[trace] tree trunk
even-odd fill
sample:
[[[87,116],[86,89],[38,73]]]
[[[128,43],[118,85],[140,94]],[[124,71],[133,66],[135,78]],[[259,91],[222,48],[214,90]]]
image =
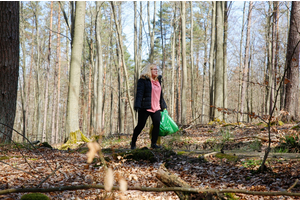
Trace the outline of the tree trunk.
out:
[[[154,62],[154,33],[155,27],[156,21],[155,23],[156,9],[156,1],[152,2],[154,3],[153,18],[153,27],[151,30],[150,14],[150,2],[149,0],[147,5],[148,11],[147,9],[148,13],[148,25],[150,41],[150,47],[149,62],[152,63]]]
[[[96,66],[98,73],[96,74],[97,78],[97,88],[98,89],[93,92],[97,92],[97,102],[96,106],[97,108],[94,117],[96,117],[95,131],[97,135],[101,133],[103,128],[102,125],[102,118],[103,90],[103,68],[102,49],[102,44],[100,32],[101,26],[101,9],[100,7],[102,3],[98,0],[96,3],[97,10],[96,21],[96,29],[97,57],[97,64]]]
[[[219,108],[224,108],[223,100],[224,92],[223,88],[224,80],[224,52],[223,48],[224,36],[224,16],[223,5],[222,7],[223,2],[216,1],[216,27],[218,27],[216,30],[216,58],[215,79],[215,91],[214,95],[215,99],[215,114],[214,114],[218,119],[223,120],[223,112],[219,113]]]
[[[215,75],[214,57],[216,56],[214,55],[215,49],[215,41],[216,35],[215,37],[216,21],[216,2],[213,1],[212,4],[212,8],[211,33],[210,53],[209,56],[209,79],[210,97],[209,95],[210,103],[210,110],[209,114],[210,120],[214,120],[215,115],[214,114],[214,109],[212,106],[214,105],[214,101]]]
[[[174,16],[172,24],[173,31],[172,36],[172,55],[172,61],[171,80],[171,93],[170,112],[172,118],[174,119],[175,115],[175,99],[174,101],[175,93],[175,85],[174,81],[175,77],[175,51],[176,33],[176,29],[177,31],[175,20],[176,22],[176,15],[177,5],[175,1],[174,4],[174,8],[173,6],[174,12]]]
[[[299,33],[300,19],[300,2],[296,1],[292,1],[292,5],[290,21],[290,25],[288,41],[286,60],[286,64],[287,72],[286,77],[288,82],[286,85],[286,90],[285,105],[284,109],[290,113],[292,120],[298,120],[298,103],[299,95],[298,97],[299,91],[298,93],[299,83],[299,45],[300,37]]]
[[[17,90],[18,86],[19,66],[19,3],[21,2],[15,1],[10,2],[8,1],[1,1],[0,4],[0,64],[0,82],[1,80],[0,89],[1,93],[0,98],[0,116],[1,114],[0,122],[8,126],[8,127],[1,125],[0,128],[0,143],[6,142],[10,142],[12,138],[12,129],[10,129],[14,127],[15,114],[16,110]]]
[[[181,54],[182,58],[182,83],[181,102],[181,124],[184,125],[187,123],[186,114],[186,101],[187,101],[186,97],[187,89],[186,91],[187,85],[187,75],[186,56],[186,28],[185,3],[186,3],[185,1],[181,1],[181,20],[182,26],[181,24],[182,32],[181,38],[182,42],[182,50]]]
[[[120,48],[120,51],[122,59],[122,64],[124,72],[125,78],[127,96],[129,104],[131,111],[133,122],[133,128],[135,127],[136,123],[135,117],[134,116],[134,112],[130,96],[129,83],[127,71],[126,67],[125,58],[123,50],[123,47],[121,35],[121,29],[119,28],[119,24],[117,22],[116,13],[114,7],[115,2],[111,2],[113,13],[115,21],[115,23],[118,35],[118,39]]]
[[[50,67],[51,59],[50,61],[51,51],[51,47],[52,41],[51,43],[52,37],[52,25],[53,7],[53,1],[51,1],[50,21],[49,41],[48,52],[48,63],[46,68],[45,81],[45,85],[44,102],[44,112],[43,123],[42,138],[42,142],[45,142],[47,139],[46,131],[47,127],[47,119],[48,103],[48,99],[49,81],[49,75]]]
[[[60,13],[58,10],[58,26],[57,43],[57,55],[58,75],[57,90],[57,94],[56,109],[56,114],[55,131],[55,143],[59,143],[60,142],[59,138],[59,130],[60,112],[60,90],[61,72],[61,56],[60,39]],[[59,5],[59,11],[60,9],[60,3]]]
[[[241,82],[241,72],[243,68],[243,64],[242,60],[243,54],[242,48],[243,50],[243,44],[244,28],[244,23],[246,3],[246,1],[245,1],[243,6],[243,10],[242,27],[241,34],[240,45],[239,62],[239,84],[238,97],[237,110],[240,110],[240,100],[242,83]],[[239,121],[239,113],[237,113],[237,121]]]
[[[76,11],[74,29],[74,36],[72,45],[71,56],[71,60],[69,76],[68,98],[67,105],[67,115],[66,134],[70,134],[72,132],[77,132],[77,140],[82,136],[79,134],[79,116],[78,118],[79,110],[79,98],[80,84],[81,60],[82,56],[84,28],[85,12],[85,1],[76,1]]]
[[[224,35],[223,52],[223,58],[224,56],[223,63],[223,77],[224,75],[223,82],[224,82],[223,87],[223,108],[227,108],[227,84],[228,80],[227,79],[227,40],[228,36],[227,32],[228,28],[228,20],[229,10],[230,4],[228,7],[228,1],[224,1],[223,3],[224,9]],[[223,119],[226,120],[226,115],[224,111],[223,115]]]
[[[249,51],[250,37],[251,22],[252,4],[253,6],[252,1],[250,1],[249,4],[249,8],[247,20],[248,21],[247,28],[246,44],[245,53],[244,64],[243,75],[242,82],[241,105],[241,113],[245,112],[244,111],[244,106],[247,83],[246,81],[248,66]],[[240,117],[240,121],[244,120],[243,119],[243,113]]]
[[[194,2],[190,1],[190,21],[191,25],[190,30],[190,48],[191,54],[190,52],[191,64],[191,68],[190,72],[191,78],[191,103],[192,119],[196,118],[195,117],[195,98],[194,94],[195,94],[194,73],[195,70],[194,70],[193,47],[193,14],[193,3]]]

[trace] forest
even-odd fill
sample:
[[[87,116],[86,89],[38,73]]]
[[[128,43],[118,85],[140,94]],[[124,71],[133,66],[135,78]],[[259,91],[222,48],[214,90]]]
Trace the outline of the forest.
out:
[[[300,199],[299,166],[300,137],[299,132],[299,84],[300,2],[296,1],[22,1],[10,2],[2,1],[0,5],[0,147],[0,199],[31,199],[25,195],[32,192],[39,199],[241,199]],[[138,117],[134,104],[138,81],[146,66],[153,62],[162,76],[162,89],[168,113],[180,129],[175,133],[159,138],[162,149],[150,149],[151,123],[150,117],[137,142],[137,149],[130,151],[130,142]]]

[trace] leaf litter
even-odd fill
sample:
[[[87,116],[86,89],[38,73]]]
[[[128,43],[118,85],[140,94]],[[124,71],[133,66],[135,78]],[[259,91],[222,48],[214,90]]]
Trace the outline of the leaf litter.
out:
[[[162,144],[166,146],[164,150],[153,150],[158,162],[151,163],[146,160],[137,160],[127,159],[121,156],[114,157],[112,152],[123,151],[129,151],[130,136],[125,139],[102,143],[102,149],[111,151],[103,151],[104,156],[111,158],[107,162],[108,169],[102,165],[95,152],[96,157],[88,162],[88,156],[78,151],[67,150],[61,151],[56,149],[42,148],[35,150],[21,149],[22,153],[18,150],[13,149],[9,150],[1,149],[0,156],[5,156],[9,158],[0,163],[0,190],[19,188],[34,188],[57,168],[57,166],[63,166],[42,184],[40,188],[45,188],[91,184],[108,185],[104,182],[109,182],[109,188],[113,186],[121,186],[121,191],[115,191],[96,189],[69,191],[61,191],[44,193],[52,199],[146,199],[164,199],[168,200],[179,199],[175,192],[146,192],[135,190],[127,190],[127,187],[154,187],[161,188],[166,186],[156,178],[158,167],[164,162],[170,172],[178,176],[194,188],[206,189],[210,188],[221,189],[241,189],[253,191],[284,191],[291,187],[300,176],[300,169],[299,158],[286,157],[281,154],[271,154],[266,165],[273,170],[262,173],[254,173],[259,166],[268,142],[263,138],[268,138],[268,131],[262,127],[249,125],[244,127],[230,127],[224,131],[230,132],[226,135],[221,131],[222,127],[212,126],[194,126],[177,135],[162,137]],[[231,146],[238,142],[245,144],[258,140],[262,141],[261,148],[252,152],[248,149],[241,147],[243,155],[239,155]],[[271,137],[274,141],[271,146],[277,146],[280,138],[291,131],[290,126],[287,125],[272,129]],[[272,197],[235,194],[238,199],[300,199],[299,197],[279,196]],[[144,132],[138,137],[137,148],[148,147],[150,143],[148,132]],[[226,146],[224,153],[239,157],[233,160],[229,157],[222,157],[217,153],[209,154],[220,150],[217,141],[223,141]],[[6,195],[0,195],[0,199],[20,199],[23,194],[19,193],[14,193]],[[300,192],[298,183],[290,192]],[[206,142],[211,142],[213,148],[204,148]],[[39,155],[41,154],[46,158],[47,162]],[[107,170],[111,174],[106,178]],[[23,156],[27,158],[26,162]]]

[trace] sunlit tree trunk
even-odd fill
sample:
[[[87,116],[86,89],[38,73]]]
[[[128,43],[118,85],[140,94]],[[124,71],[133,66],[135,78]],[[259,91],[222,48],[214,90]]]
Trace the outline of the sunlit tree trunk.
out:
[[[224,35],[224,21],[223,2],[216,1],[216,6],[216,54],[216,58],[215,79],[215,90],[214,94],[215,100],[215,107],[218,108],[224,108],[223,100],[224,92],[223,88],[224,80],[224,53],[223,49]],[[218,119],[223,120],[223,113],[218,111],[218,109],[215,109],[215,114],[214,114]]]
[[[48,54],[48,63],[46,67],[45,81],[45,85],[44,102],[44,112],[43,123],[42,138],[42,142],[46,141],[47,140],[46,136],[47,137],[46,133],[47,129],[47,122],[48,104],[48,99],[49,81],[49,74],[51,59],[50,60],[51,52],[51,47],[52,41],[51,43],[52,37],[52,31],[49,31],[49,37]],[[50,21],[50,30],[52,30],[52,26],[53,10],[53,1],[51,1]]]
[[[172,50],[172,60],[171,79],[171,93],[170,112],[172,118],[174,118],[175,114],[174,112],[175,110],[175,99],[174,101],[175,93],[175,79],[174,81],[175,75],[175,53],[176,33],[177,27],[175,22],[176,18],[177,3],[175,1],[173,5],[174,15],[172,23],[172,31],[173,29],[172,38],[172,42],[171,46]]]
[[[244,105],[246,92],[247,82],[246,82],[248,66],[249,52],[250,37],[251,21],[252,8],[253,6],[252,1],[249,2],[249,7],[247,21],[248,21],[247,26],[246,46],[245,49],[244,67],[243,71],[242,86],[241,92],[242,90],[241,97],[241,113],[245,112],[244,111]],[[240,116],[240,121],[244,120],[243,119],[243,115]]]
[[[210,106],[210,110],[209,114],[210,120],[214,120],[215,115],[214,114],[214,109],[212,106],[214,105],[214,101],[215,75],[215,67],[214,63],[215,51],[215,41],[216,35],[215,31],[216,27],[216,3],[214,0],[212,3],[212,10],[211,29],[211,41],[210,45],[209,62],[209,89],[210,87],[209,94],[210,92],[209,98]]]
[[[121,30],[119,26],[119,23],[117,23],[117,19],[115,9],[115,5],[114,7],[115,2],[111,2],[111,4],[115,21],[115,23],[117,31],[119,44],[121,57],[122,59],[122,63],[125,79],[126,87],[126,91],[129,104],[132,116],[133,122],[133,128],[134,128],[136,124],[136,120],[135,120],[133,107],[130,96],[129,84],[127,71],[124,54],[123,49],[123,44],[121,34]]]
[[[246,14],[245,10],[246,6],[246,2],[245,0],[243,7],[243,14],[242,23],[241,36],[240,43],[239,62],[239,84],[238,97],[237,110],[240,110],[240,100],[242,83],[241,80],[241,73],[243,68],[243,64],[242,60],[243,56],[243,42],[244,30],[245,12]],[[239,113],[237,113],[237,119],[235,120],[239,121]]]
[[[69,76],[68,99],[67,104],[67,108],[66,133],[69,134],[77,131],[78,135],[77,134],[77,139],[81,138],[79,131],[79,116],[78,118],[79,110],[79,100],[80,82],[81,62],[83,43],[84,28],[85,12],[85,1],[77,1],[76,3],[74,31],[74,36],[72,44],[71,56],[71,60]]]
[[[152,2],[154,3],[153,16],[153,27],[151,30],[150,14],[150,2],[149,0],[147,4],[148,18],[148,25],[150,41],[150,47],[149,62],[152,63],[154,62],[154,33],[156,21],[155,22],[156,10],[156,1]]]
[[[94,117],[96,117],[96,123],[94,127],[96,128],[95,130],[98,135],[102,132],[102,114],[103,94],[103,68],[102,49],[102,44],[100,32],[101,26],[101,10],[100,5],[101,7],[102,2],[98,1],[96,3],[97,8],[96,25],[96,40],[97,46],[96,44],[97,50],[97,54],[96,59],[97,57],[97,63],[95,67],[97,68],[97,78],[93,81],[97,81],[97,89],[93,92],[97,93],[97,102],[96,106],[97,108]]]
[[[191,103],[192,119],[196,118],[195,117],[195,98],[194,94],[195,94],[194,73],[195,70],[194,70],[193,47],[193,27],[194,29],[193,22],[193,3],[194,2],[190,1],[190,21],[191,25],[190,30],[190,49],[191,53],[190,59],[191,57],[191,68],[190,72],[191,78]]]
[[[182,27],[181,25],[182,31],[181,39],[182,41],[182,50],[181,54],[182,58],[182,81],[181,106],[181,124],[184,125],[187,123],[186,114],[186,104],[187,100],[186,97],[187,89],[186,91],[187,85],[187,75],[186,56],[186,19],[185,12],[186,14],[185,7],[185,1],[181,1],[181,19]]]

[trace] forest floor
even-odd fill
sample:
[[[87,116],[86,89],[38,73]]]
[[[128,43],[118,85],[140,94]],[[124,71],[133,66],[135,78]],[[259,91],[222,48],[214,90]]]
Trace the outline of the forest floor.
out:
[[[151,150],[155,158],[154,161],[139,159],[132,159],[124,153],[131,153],[129,142],[132,135],[125,135],[103,139],[101,144],[103,156],[105,157],[107,166],[113,169],[115,177],[114,186],[118,186],[117,178],[124,177],[129,187],[140,187],[163,188],[164,184],[157,178],[157,173],[161,164],[165,165],[169,172],[178,176],[192,187],[202,189],[212,188],[217,189],[241,189],[251,191],[285,191],[293,185],[300,176],[300,155],[296,153],[286,153],[282,150],[273,151],[269,154],[266,166],[269,170],[263,173],[255,173],[262,161],[265,150],[268,145],[268,130],[262,125],[226,126],[216,125],[198,125],[186,127],[177,134],[167,136],[162,138],[163,150]],[[87,163],[87,146],[83,145],[75,150],[62,150],[39,147],[35,149],[28,149],[13,145],[9,146],[1,146],[0,157],[0,192],[8,189],[25,188],[35,188],[43,181],[39,188],[47,188],[93,184],[104,185],[105,169],[99,158],[95,158],[91,164]],[[102,189],[84,189],[78,190],[59,191],[44,193],[52,199],[110,199],[167,199],[179,199],[175,192],[150,192],[134,190],[106,192]],[[271,148],[279,146],[280,138],[288,134],[298,135],[298,130],[291,130],[292,124],[287,124],[280,126],[271,126]],[[257,196],[246,194],[236,193],[226,199],[300,199],[299,197],[281,196]],[[150,147],[150,141],[147,129],[138,137],[137,148]],[[0,199],[10,200],[20,199],[24,193],[9,193],[11,194],[0,195]],[[300,193],[300,185],[296,184],[289,192]],[[62,166],[55,173],[51,174],[58,166]]]

